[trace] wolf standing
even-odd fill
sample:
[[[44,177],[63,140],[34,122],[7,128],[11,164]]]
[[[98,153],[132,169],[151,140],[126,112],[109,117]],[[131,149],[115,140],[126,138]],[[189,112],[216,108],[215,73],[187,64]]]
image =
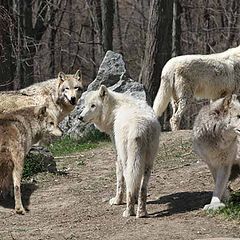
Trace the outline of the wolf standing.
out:
[[[229,196],[227,185],[230,177],[232,166],[240,164],[240,160],[237,158],[237,154],[239,146],[240,122],[240,104],[235,94],[218,100],[207,106],[203,107],[196,118],[193,129],[193,146],[195,151],[207,164],[212,174],[214,180],[215,186],[210,204],[205,205],[204,209],[215,209],[225,206],[222,200],[227,200]]]
[[[21,197],[21,191],[20,189],[21,179],[24,163],[24,159],[26,155],[34,143],[38,142],[41,138],[41,135],[46,132],[53,135],[57,136],[61,136],[62,132],[57,126],[57,119],[55,115],[51,115],[49,111],[47,112],[46,106],[37,107],[36,105],[31,107],[24,108],[11,112],[13,113],[0,114],[0,190],[8,190],[13,183],[14,189],[15,205],[15,209],[18,214],[24,214],[25,212],[22,204]]]
[[[154,159],[158,150],[160,129],[159,123],[152,109],[143,101],[137,100],[128,95],[114,92],[108,89],[104,86],[101,86],[99,90],[88,93],[85,100],[85,107],[79,118],[83,121],[94,123],[99,130],[107,133],[113,136],[117,153],[116,171],[117,179],[117,187],[116,196],[110,200],[110,204],[122,204],[123,200],[123,191],[124,179],[126,186],[126,197],[127,207],[123,214],[124,217],[135,215],[134,205],[135,205],[136,195],[138,198],[138,207],[136,217],[143,217],[147,216],[146,204],[147,192],[147,187]]]
[[[181,119],[188,106],[192,103],[194,97],[201,99],[207,99],[214,100],[226,96],[227,94],[238,93],[240,84],[240,46],[237,47],[229,49],[221,53],[218,53],[206,55],[192,55],[178,56],[171,59],[167,62],[162,71],[161,80],[161,84],[156,97],[154,101],[153,108],[156,114],[160,117],[167,107],[171,99],[172,101],[173,114],[170,120],[171,130],[179,130]]]

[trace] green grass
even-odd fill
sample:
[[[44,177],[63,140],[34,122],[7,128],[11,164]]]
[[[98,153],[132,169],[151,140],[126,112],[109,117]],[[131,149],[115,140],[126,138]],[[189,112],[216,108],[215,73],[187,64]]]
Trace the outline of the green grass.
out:
[[[92,149],[98,147],[101,142],[109,140],[106,135],[100,135],[102,134],[96,135],[97,134],[90,136],[82,140],[77,140],[69,138],[71,137],[66,136],[58,140],[53,142],[50,146],[49,149],[55,157],[56,156],[62,156],[73,153]]]
[[[226,207],[225,207],[213,212],[214,211],[210,211],[209,214],[213,216],[214,216],[218,215],[223,217],[228,220],[235,220],[239,222],[240,222],[240,193],[239,191],[232,194],[230,199],[228,203],[226,205]]]
[[[103,134],[98,131],[93,131],[88,134],[84,139],[78,140],[72,139],[68,136],[66,136],[60,139],[55,141],[47,147],[53,155],[54,156],[62,156],[74,153],[92,149],[97,147],[100,146],[103,142],[105,143],[110,139],[106,136],[108,135]],[[40,154],[35,154],[29,153],[26,158],[25,161],[23,173],[23,178],[28,178],[40,172],[44,172],[49,171],[49,164],[54,164],[56,168],[56,164],[53,159],[52,163],[51,162],[46,164],[44,160],[44,156]],[[83,160],[79,160],[77,163],[78,166],[82,166],[85,164]]]

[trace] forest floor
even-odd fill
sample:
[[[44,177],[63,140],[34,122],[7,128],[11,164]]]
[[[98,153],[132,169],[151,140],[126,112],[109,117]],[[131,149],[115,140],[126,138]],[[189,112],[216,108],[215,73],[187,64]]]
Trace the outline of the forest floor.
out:
[[[213,187],[212,179],[206,165],[192,153],[191,138],[191,131],[162,133],[158,157],[155,163],[149,186],[149,193],[147,206],[150,217],[145,219],[127,218],[121,217],[126,205],[116,206],[110,206],[108,200],[115,194],[115,155],[110,143],[102,143],[96,148],[62,157],[56,158],[58,169],[60,169],[59,174],[42,173],[37,175],[29,182],[23,183],[23,193],[24,205],[30,210],[24,215],[15,215],[13,201],[1,201],[0,212],[1,216],[0,225],[0,239],[7,240],[44,240],[48,239],[69,240],[101,239],[112,240],[139,240],[144,239],[159,240],[182,239],[186,240],[225,237],[240,237],[240,231],[239,222],[225,219],[219,215],[209,215],[201,209],[210,201]]]

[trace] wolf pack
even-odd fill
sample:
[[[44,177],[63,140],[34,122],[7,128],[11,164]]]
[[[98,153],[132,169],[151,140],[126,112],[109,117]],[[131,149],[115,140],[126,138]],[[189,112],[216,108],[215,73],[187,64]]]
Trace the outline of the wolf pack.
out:
[[[123,217],[135,216],[139,218],[148,216],[146,205],[148,184],[155,158],[159,149],[160,125],[159,120],[171,100],[173,112],[170,124],[173,131],[180,129],[181,118],[194,97],[209,99],[210,103],[202,108],[196,117],[192,132],[193,149],[208,166],[213,178],[215,186],[210,204],[204,205],[204,210],[214,210],[224,207],[230,196],[229,182],[238,176],[240,161],[239,141],[240,129],[240,103],[237,97],[240,87],[240,46],[221,53],[206,55],[188,55],[175,57],[169,60],[163,68],[159,90],[154,101],[153,108],[148,105],[146,101],[138,99],[125,93],[116,93],[102,84],[98,90],[87,92],[84,101],[84,107],[79,117],[79,121],[95,124],[96,128],[110,136],[116,152],[116,195],[108,201],[110,205],[119,205],[127,202]],[[41,142],[44,137],[49,135],[62,136],[62,131],[58,126],[61,121],[74,110],[85,88],[85,84],[80,69],[74,74],[65,74],[61,71],[56,78],[37,83],[17,91],[0,91],[0,192],[3,198],[9,194],[14,196],[16,213],[21,214],[25,213],[21,198],[21,181],[24,165],[24,159],[33,145]]]

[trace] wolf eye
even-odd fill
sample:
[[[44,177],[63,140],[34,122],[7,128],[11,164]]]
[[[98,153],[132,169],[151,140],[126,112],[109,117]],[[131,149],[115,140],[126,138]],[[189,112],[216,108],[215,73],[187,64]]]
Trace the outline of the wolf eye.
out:
[[[95,106],[97,105],[93,104],[92,103],[91,108],[95,108]]]
[[[54,124],[54,122],[50,122],[50,125],[53,126]]]
[[[76,87],[74,88],[78,91],[82,91],[82,88],[80,87]]]
[[[236,117],[240,119],[240,115],[236,115],[238,116]]]
[[[65,90],[69,90],[69,87],[66,87]]]

